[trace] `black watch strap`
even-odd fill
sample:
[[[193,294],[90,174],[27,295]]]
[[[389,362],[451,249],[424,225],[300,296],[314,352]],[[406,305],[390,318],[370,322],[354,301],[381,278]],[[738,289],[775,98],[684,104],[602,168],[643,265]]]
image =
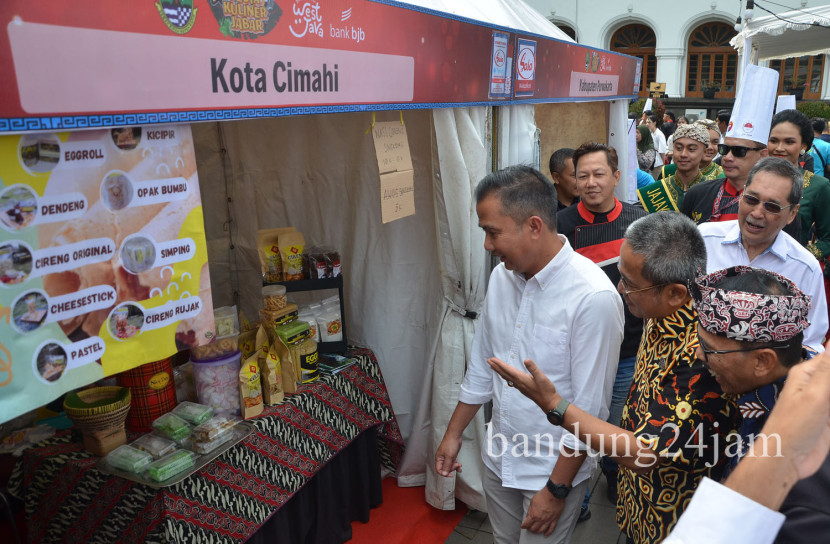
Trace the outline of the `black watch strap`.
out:
[[[546,487],[553,496],[558,499],[565,499],[569,493],[572,487],[564,484],[555,484],[549,479],[546,483]]]

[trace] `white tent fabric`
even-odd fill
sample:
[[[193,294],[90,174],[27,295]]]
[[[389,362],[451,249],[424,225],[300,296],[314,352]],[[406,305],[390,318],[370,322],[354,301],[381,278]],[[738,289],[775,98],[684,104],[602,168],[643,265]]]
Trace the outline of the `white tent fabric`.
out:
[[[729,42],[741,53],[746,55],[745,47],[749,42],[750,58],[754,61],[780,59],[805,55],[830,54],[830,6],[818,6],[772,15],[750,19],[743,30]]]
[[[409,4],[466,18],[534,33],[572,42],[573,40],[534,9],[520,0],[477,0],[473,1],[445,0],[403,0],[401,4]]]
[[[481,410],[465,432],[459,460],[465,467],[463,473],[450,478],[443,478],[434,471],[434,456],[456,404],[475,328],[475,322],[461,315],[466,311],[477,312],[484,298],[487,276],[486,254],[483,249],[483,235],[478,228],[472,190],[489,169],[490,126],[486,108],[456,108],[452,110],[434,110],[433,115],[439,163],[435,184],[436,227],[439,235],[443,295],[441,330],[435,341],[414,429],[407,443],[407,449],[398,480],[401,486],[425,485],[426,500],[439,509],[454,509],[456,497],[474,509],[486,511],[481,482],[483,466],[480,455],[484,418]],[[517,0],[480,0],[474,3],[438,0],[409,0],[410,4],[467,18],[523,30],[568,41],[573,41],[532,8]],[[520,163],[538,166],[533,105],[500,107],[499,132],[499,168]]]

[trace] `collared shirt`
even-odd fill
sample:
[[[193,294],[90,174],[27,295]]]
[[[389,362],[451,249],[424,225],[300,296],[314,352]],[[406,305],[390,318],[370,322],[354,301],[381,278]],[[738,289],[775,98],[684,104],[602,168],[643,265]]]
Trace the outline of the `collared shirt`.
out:
[[[718,478],[724,465],[723,451],[728,433],[735,428],[737,410],[732,402],[723,396],[719,385],[695,354],[698,343],[695,313],[690,299],[684,306],[665,318],[647,320],[628,399],[623,410],[622,427],[636,435],[641,445],[651,448],[662,462],[650,471],[639,475],[627,468],[620,466],[618,480],[617,523],[635,542],[661,542],[667,535],[688,503],[699,481],[705,476]]]
[[[485,360],[494,356],[525,372],[523,360],[531,358],[554,384],[561,395],[580,408],[603,420],[607,417],[623,331],[623,308],[619,294],[601,269],[588,259],[574,252],[564,236],[558,235],[564,245],[552,260],[529,280],[500,264],[492,271],[482,312],[473,341],[470,361],[459,394],[459,402],[478,405],[493,400],[492,419],[483,446],[482,457],[486,466],[500,476],[505,487],[539,491],[545,484],[559,455],[560,443],[569,448],[583,450],[587,447],[561,427],[551,425],[537,405],[514,388],[507,387],[505,381],[488,366]],[[573,481],[575,485],[588,478],[595,465],[590,456],[583,464]]]
[[[698,227],[704,239],[707,251],[707,273],[739,265],[751,266],[777,273],[793,281],[800,290],[811,297],[811,307],[808,313],[810,324],[804,332],[804,344],[819,352],[824,352],[823,340],[828,328],[828,316],[823,273],[816,258],[793,238],[785,232],[780,232],[770,247],[751,261],[741,241],[741,236],[738,220],[726,222],[701,224]]]
[[[668,153],[668,149],[665,135],[660,131],[660,130],[656,130],[651,133],[654,147],[657,152],[655,159],[654,167],[661,167],[664,163],[661,155]]]
[[[638,219],[645,216],[646,212],[631,204],[621,202],[615,198],[613,208],[605,213],[593,213],[582,203],[557,215],[557,231],[568,238],[570,245],[577,253],[586,257],[600,266],[611,281],[613,285],[617,285],[620,279],[618,264],[620,257],[620,251],[625,232],[629,225]],[[643,321],[632,314],[624,304],[624,336],[620,351],[620,359],[636,356],[642,334]]]
[[[685,512],[679,520],[675,528],[663,544],[772,544],[785,519],[785,515],[774,511],[708,478],[704,478]]]

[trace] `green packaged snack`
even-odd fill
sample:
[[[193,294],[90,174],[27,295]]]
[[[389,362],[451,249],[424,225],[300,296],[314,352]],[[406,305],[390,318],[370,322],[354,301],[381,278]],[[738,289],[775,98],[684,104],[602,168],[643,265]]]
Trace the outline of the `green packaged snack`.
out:
[[[146,472],[147,477],[157,482],[162,482],[186,470],[194,465],[194,458],[197,456],[193,452],[185,450],[177,450],[154,462],[149,465]]]
[[[294,321],[276,326],[275,329],[279,337],[288,345],[299,341],[310,335],[309,326],[307,322],[301,321]]]
[[[213,411],[211,407],[188,401],[183,401],[176,406],[171,412],[194,426],[198,426],[211,418],[213,414]]]
[[[153,458],[151,454],[128,445],[123,445],[110,452],[106,457],[106,462],[114,468],[131,473],[137,473],[152,462]]]
[[[155,430],[164,436],[176,441],[180,441],[189,436],[191,428],[186,421],[172,413],[167,413],[154,420],[152,425]]]

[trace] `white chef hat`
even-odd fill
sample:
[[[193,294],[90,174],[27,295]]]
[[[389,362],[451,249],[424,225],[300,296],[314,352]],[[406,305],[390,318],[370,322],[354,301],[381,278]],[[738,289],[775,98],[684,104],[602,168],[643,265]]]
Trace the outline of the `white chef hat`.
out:
[[[777,71],[749,64],[745,67],[741,83],[733,109],[725,137],[748,139],[763,144],[767,144],[770,131],[770,127],[775,105],[779,75]]]

